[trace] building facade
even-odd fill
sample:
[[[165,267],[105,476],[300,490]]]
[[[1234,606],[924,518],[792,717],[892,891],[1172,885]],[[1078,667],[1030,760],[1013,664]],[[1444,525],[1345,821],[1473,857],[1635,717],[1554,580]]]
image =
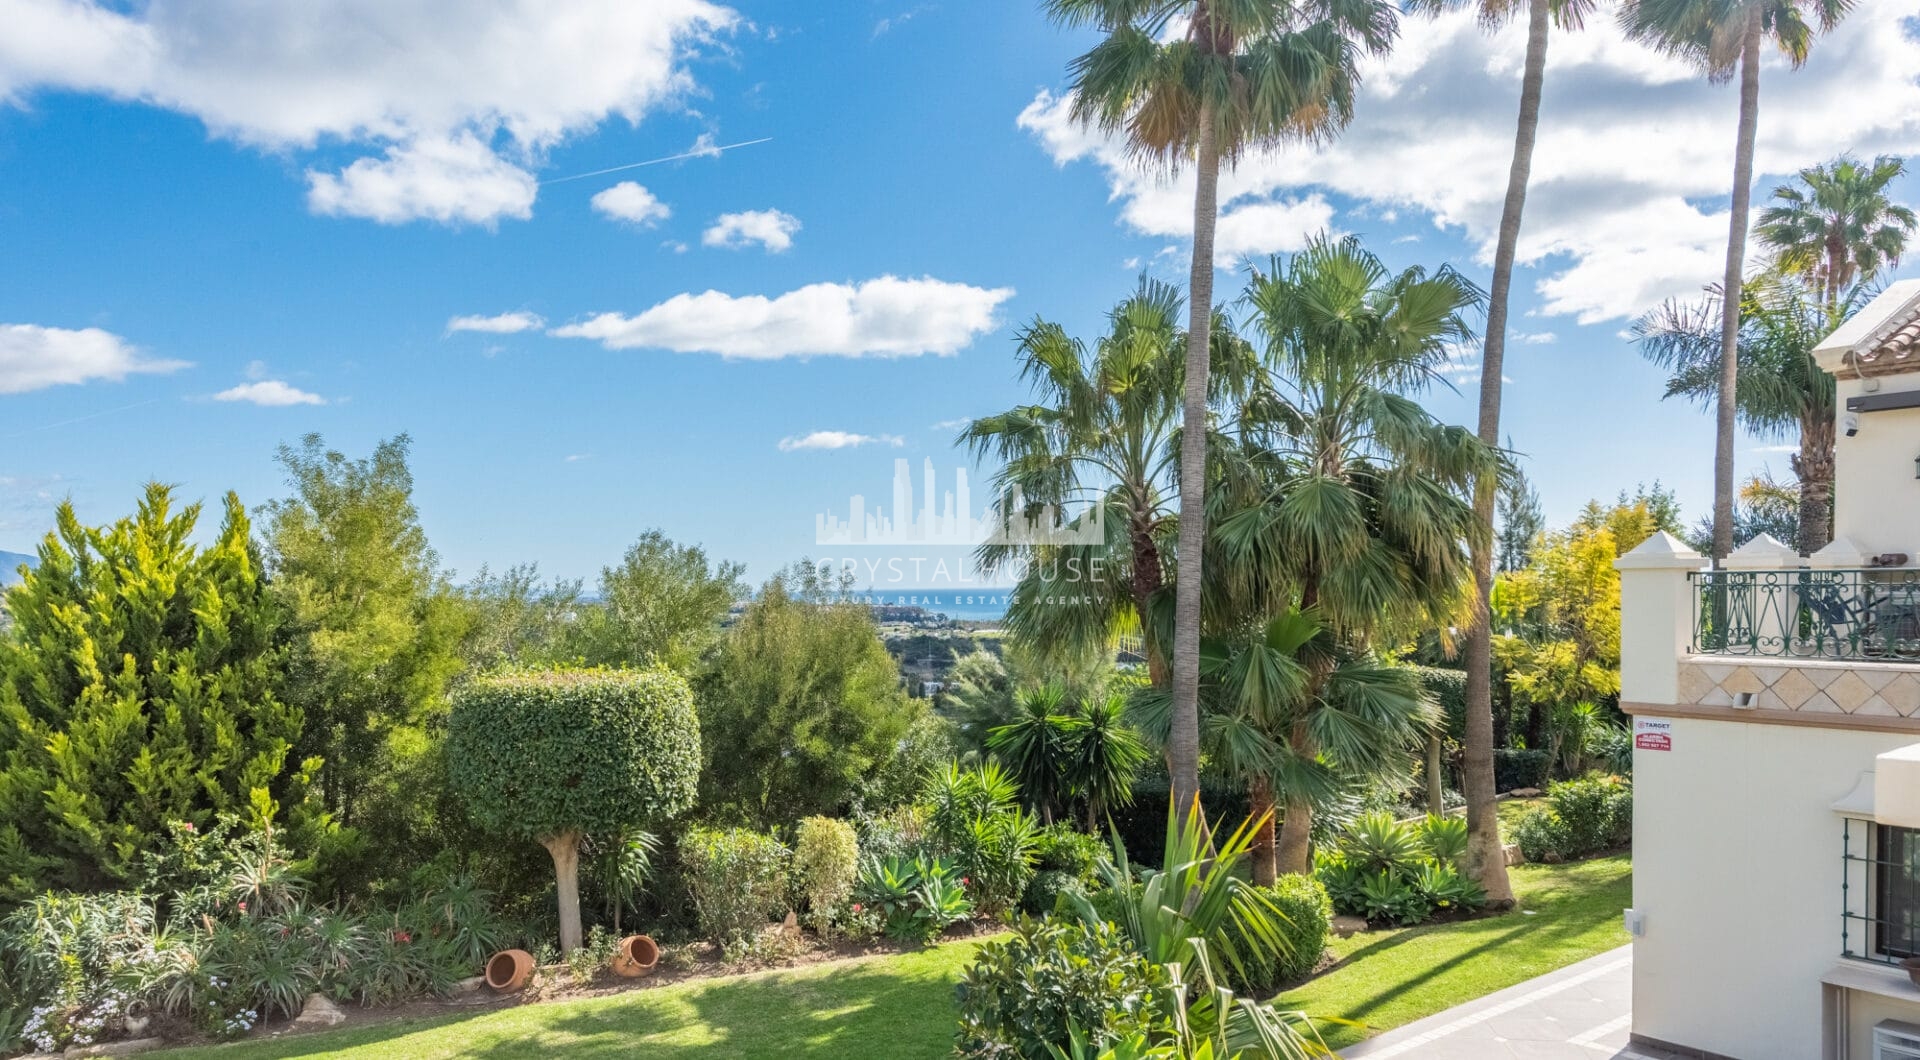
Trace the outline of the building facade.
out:
[[[1901,962],[1920,961],[1920,563],[1920,280],[1895,284],[1820,345],[1815,358],[1836,380],[1834,539],[1810,558],[1764,536],[1736,550],[1719,571],[1669,535],[1658,535],[1619,560],[1622,596],[1622,703],[1635,727],[1634,908],[1625,916],[1634,947],[1633,1028],[1635,1039],[1701,1055],[1753,1060],[1920,1058],[1920,989]]]

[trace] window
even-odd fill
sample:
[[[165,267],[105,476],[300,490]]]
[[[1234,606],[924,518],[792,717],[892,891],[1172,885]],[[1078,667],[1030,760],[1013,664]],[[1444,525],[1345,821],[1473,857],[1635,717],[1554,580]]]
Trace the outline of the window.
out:
[[[1888,963],[1920,955],[1920,830],[1889,826],[1858,819],[1846,819],[1843,824],[1843,902],[1842,951],[1845,956]]]

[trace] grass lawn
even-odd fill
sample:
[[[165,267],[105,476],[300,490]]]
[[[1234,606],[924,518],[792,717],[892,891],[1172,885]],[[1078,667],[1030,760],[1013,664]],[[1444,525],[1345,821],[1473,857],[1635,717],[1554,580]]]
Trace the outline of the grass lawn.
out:
[[[695,1058],[755,1058],[776,1055],[934,1060],[949,1055],[954,1027],[953,984],[975,950],[974,942],[956,942],[928,950],[728,978],[702,980],[584,1000],[376,1023],[344,1030],[195,1050],[218,1060],[260,1060],[294,1056],[386,1060],[466,1056],[494,1058],[652,1055]],[[1622,855],[1572,865],[1516,867],[1512,879],[1520,906],[1509,916],[1354,936],[1331,945],[1340,962],[1320,977],[1276,999],[1281,1006],[1353,1021],[1364,1027],[1328,1025],[1324,1034],[1335,1049],[1625,943],[1618,914],[1630,901],[1631,862]]]
[[[264,1060],[281,1057],[340,1057],[355,1060],[420,1060],[443,1057],[600,1057],[751,1058],[777,1055],[802,1057],[933,1058],[950,1054],[955,1026],[954,984],[976,948],[974,941],[960,941],[906,954],[877,956],[802,969],[697,981],[573,1002],[524,1005],[502,1010],[369,1025],[346,1030],[193,1050],[218,1060]]]
[[[1506,916],[1385,932],[1370,932],[1331,943],[1340,963],[1315,979],[1275,999],[1281,1007],[1353,1021],[1364,1027],[1329,1025],[1322,1032],[1335,1049],[1627,943],[1620,921],[1621,910],[1631,904],[1631,864],[1625,854],[1567,865],[1522,865],[1510,870],[1518,907]]]

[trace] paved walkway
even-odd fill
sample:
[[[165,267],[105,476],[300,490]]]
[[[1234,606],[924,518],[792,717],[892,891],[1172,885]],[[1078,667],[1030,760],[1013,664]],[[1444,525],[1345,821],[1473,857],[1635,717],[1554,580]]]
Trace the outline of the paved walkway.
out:
[[[1352,1046],[1340,1054],[1347,1060],[1600,1060],[1674,1060],[1669,1053],[1628,1045],[1631,1014],[1631,946],[1624,946],[1560,970],[1514,986]]]

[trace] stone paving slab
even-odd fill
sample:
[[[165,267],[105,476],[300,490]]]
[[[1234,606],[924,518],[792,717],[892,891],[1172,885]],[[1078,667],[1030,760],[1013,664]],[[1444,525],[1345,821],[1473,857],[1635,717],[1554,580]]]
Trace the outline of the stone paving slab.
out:
[[[1340,1054],[1346,1060],[1677,1060],[1672,1054],[1629,1044],[1631,1013],[1631,946],[1625,946],[1514,986],[1349,1047]]]

